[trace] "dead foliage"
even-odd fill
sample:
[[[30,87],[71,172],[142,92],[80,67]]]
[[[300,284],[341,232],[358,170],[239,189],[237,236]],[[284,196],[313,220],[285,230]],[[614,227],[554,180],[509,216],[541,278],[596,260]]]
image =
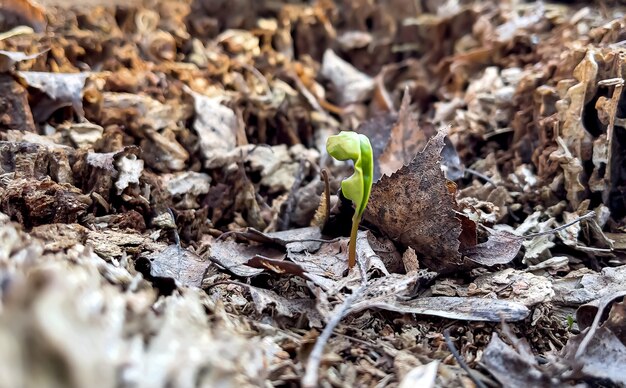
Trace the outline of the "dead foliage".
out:
[[[626,75],[623,6],[482,1],[345,0],[289,1],[138,0],[128,1],[0,0],[0,223],[0,387],[337,386],[393,387],[626,385],[622,368],[626,355],[624,295],[626,291],[626,133],[623,88]],[[357,266],[349,269],[347,261],[352,205],[338,189],[353,167],[333,160],[324,149],[328,136],[350,129],[369,136],[374,154],[375,183],[356,242]]]

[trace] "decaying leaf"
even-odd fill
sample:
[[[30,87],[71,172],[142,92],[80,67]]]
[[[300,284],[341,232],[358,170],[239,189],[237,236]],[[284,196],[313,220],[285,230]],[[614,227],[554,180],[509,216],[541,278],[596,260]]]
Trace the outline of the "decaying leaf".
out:
[[[437,272],[448,272],[457,269],[463,262],[459,251],[461,230],[461,222],[455,213],[455,201],[440,167],[441,159],[440,153],[444,146],[444,132],[439,132],[411,162],[390,176],[384,176],[374,184],[365,218],[393,240],[414,249],[425,266]]]
[[[194,122],[194,128],[199,137],[201,150],[205,159],[205,165],[209,168],[213,166],[214,160],[222,152],[227,152],[233,150],[237,145],[237,141],[236,137],[238,125],[237,117],[234,111],[221,103],[220,97],[210,97],[188,90],[194,100],[194,106],[196,114]]]
[[[17,72],[19,76],[27,86],[35,88],[42,91],[49,98],[42,101],[33,108],[33,113],[36,120],[41,121],[48,119],[51,114],[58,109],[65,106],[71,106],[81,120],[85,117],[82,101],[82,93],[86,80],[93,74],[89,72],[67,74],[61,73],[37,72]]]
[[[491,340],[485,351],[483,358],[486,367],[489,372],[494,375],[503,386],[524,388],[530,384],[536,387],[549,387],[556,386],[559,380],[552,380],[551,376],[540,369],[534,356],[528,347],[527,343],[522,342],[514,349],[501,340],[497,333],[493,333]]]
[[[513,322],[525,319],[530,313],[527,307],[519,303],[505,300],[464,297],[424,297],[411,300],[400,300],[392,296],[371,302],[366,301],[355,304],[352,311],[358,311],[368,308],[376,308],[395,312],[437,316],[452,319],[475,321],[500,322],[500,321]]]
[[[324,52],[320,74],[331,81],[337,94],[339,104],[343,105],[353,103],[361,102],[369,97],[374,87],[374,81],[368,76],[360,72],[350,64],[339,57],[330,48]]]
[[[210,252],[210,257],[212,261],[238,276],[247,277],[258,275],[264,270],[247,266],[246,263],[253,257],[257,255],[273,258],[280,258],[284,257],[284,253],[268,248],[243,245],[232,241],[217,240],[211,243]]]
[[[490,234],[487,241],[464,250],[463,254],[471,260],[482,265],[491,266],[498,264],[506,264],[513,260],[521,248],[524,238],[509,232],[490,229]]]
[[[205,274],[211,263],[208,259],[203,259],[194,253],[177,245],[171,245],[159,252],[155,252],[145,258],[148,262],[149,270],[149,275],[156,278],[169,278],[174,280],[182,286],[196,287],[200,288]],[[137,265],[142,265],[139,260]]]
[[[388,142],[378,160],[381,175],[391,175],[407,164],[411,162],[417,153],[422,150],[427,143],[428,137],[424,130],[420,129],[417,120],[414,115],[410,110],[410,96],[407,90],[405,91],[398,115],[398,119],[391,129]]]

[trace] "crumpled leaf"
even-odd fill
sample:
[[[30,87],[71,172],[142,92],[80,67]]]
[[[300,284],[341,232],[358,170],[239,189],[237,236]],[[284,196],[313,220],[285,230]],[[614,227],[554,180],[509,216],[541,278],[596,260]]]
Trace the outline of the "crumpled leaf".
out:
[[[469,259],[481,265],[492,266],[498,264],[506,264],[513,260],[521,248],[524,239],[525,238],[503,230],[495,230],[488,228],[490,234],[487,241],[463,250],[463,254]]]
[[[33,108],[33,115],[37,121],[44,121],[55,111],[60,108],[66,106],[72,106],[77,115],[82,119],[85,117],[82,101],[82,93],[86,81],[93,73],[89,72],[73,73],[60,73],[21,71],[16,73],[23,81],[26,85],[40,90],[47,95],[49,99],[42,101]]]
[[[485,349],[483,356],[482,361],[487,369],[503,386],[515,388],[521,388],[530,386],[537,387],[552,387],[557,385],[558,381],[551,381],[551,377],[543,371],[539,369],[538,364],[527,343],[521,342],[518,347],[514,349],[501,340],[497,333],[493,332],[491,341]]]
[[[171,245],[159,252],[155,252],[145,257],[149,265],[149,273],[151,277],[166,278],[170,278],[176,281],[179,286],[201,287],[204,276],[208,268],[211,264],[210,260],[203,259],[196,254],[178,245]]]
[[[560,303],[568,305],[578,305],[589,302],[609,294],[623,290],[626,283],[626,265],[618,267],[605,267],[598,273],[590,271],[579,273],[570,273],[568,277],[556,280],[553,287],[555,292],[554,301]]]
[[[320,74],[331,81],[337,94],[338,102],[341,106],[353,103],[361,102],[368,98],[373,90],[375,85],[374,80],[365,74],[360,72],[349,63],[345,61],[338,56],[331,50],[327,49],[324,54]]]
[[[263,269],[253,268],[245,264],[252,258],[257,255],[272,258],[283,258],[286,254],[271,248],[261,246],[245,245],[231,241],[217,240],[211,243],[210,250],[210,256],[211,260],[223,267],[230,272],[238,276],[245,277],[249,277],[257,275],[263,271]]]
[[[288,299],[281,296],[270,290],[267,290],[252,286],[246,285],[246,287],[250,293],[257,313],[261,313],[270,306],[274,306],[277,313],[285,317],[295,318],[302,314],[306,315],[311,327],[321,327],[323,318],[315,308],[315,301],[311,299]]]
[[[195,116],[193,127],[199,138],[200,148],[205,160],[205,167],[210,168],[214,168],[215,158],[222,156],[221,153],[232,151],[237,145],[237,133],[239,124],[235,112],[221,103],[221,99],[217,97],[209,97],[193,91],[190,89],[185,89],[192,95],[194,102]]]
[[[320,249],[314,252],[309,252],[306,246],[300,243],[291,243],[287,244],[287,257],[302,268],[308,278],[325,290],[335,289],[340,284],[354,282],[356,285],[361,276],[355,271],[351,271],[348,277],[344,276],[349,270],[346,252],[346,247],[348,240],[345,238],[335,242],[322,244]],[[368,232],[360,231],[357,233],[356,254],[359,262],[364,264],[366,271],[374,269],[385,275],[389,275],[388,271],[377,254],[373,250],[370,245],[367,236]]]
[[[166,177],[166,188],[169,193],[174,199],[176,207],[182,209],[191,209],[199,207],[198,198],[200,196],[209,193],[211,178],[208,174],[189,171],[173,174],[170,176]]]
[[[439,364],[439,360],[434,360],[425,365],[422,365],[414,368],[404,377],[400,383],[399,388],[411,388],[416,387],[431,388],[435,386],[435,383]]]
[[[48,50],[32,54],[27,54],[23,52],[15,51],[10,51],[0,50],[0,72],[6,72],[13,69],[16,63],[36,58]]]
[[[598,306],[595,318],[588,328],[583,321],[584,330],[579,334],[571,338],[563,350],[562,355],[574,369],[579,369],[583,375],[601,379],[606,379],[619,386],[626,386],[626,376],[623,372],[624,360],[626,360],[626,336],[624,329],[626,322],[626,304],[623,299],[626,292],[622,291],[617,293],[609,294],[598,301]],[[607,320],[600,325],[601,317],[609,307],[610,309]],[[615,304],[610,305],[615,300]]]
[[[539,276],[528,272],[516,270],[512,268],[508,268],[501,271],[486,274],[479,277],[471,283],[473,289],[471,295],[495,293],[499,294],[501,298],[505,297],[509,300],[518,302],[528,307],[531,307],[537,304],[550,302],[554,296],[551,280],[543,276]],[[506,286],[506,296],[500,295]]]
[[[138,184],[144,168],[144,162],[132,153],[128,153],[117,160],[115,164],[118,175],[115,184],[118,195],[120,194],[128,187],[132,184]]]
[[[393,240],[414,249],[423,264],[430,269],[437,272],[447,272],[455,270],[463,263],[459,250],[460,245],[459,238],[462,231],[461,222],[455,213],[455,200],[441,169],[441,151],[444,146],[444,132],[439,132],[411,162],[390,176],[384,176],[373,186],[369,204],[365,213],[365,219],[373,224]]]

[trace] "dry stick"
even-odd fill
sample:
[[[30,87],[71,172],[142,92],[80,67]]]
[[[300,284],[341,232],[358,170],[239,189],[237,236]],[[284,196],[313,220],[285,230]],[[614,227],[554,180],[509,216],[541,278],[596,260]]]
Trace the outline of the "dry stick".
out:
[[[318,386],[318,374],[324,349],[334,330],[343,318],[348,312],[350,308],[358,298],[364,291],[367,285],[367,276],[364,263],[358,260],[357,262],[361,277],[361,283],[359,287],[354,293],[347,297],[341,305],[335,309],[332,317],[318,338],[309,356],[306,366],[305,374],[302,380],[302,386],[305,388],[313,388]]]
[[[445,341],[451,353],[457,361],[462,369],[467,373],[471,380],[475,383],[478,388],[487,388],[483,382],[476,378],[471,370],[465,362],[459,353],[455,346],[450,337],[449,328],[446,328],[443,333]]]
[[[567,228],[585,219],[595,216],[597,214],[593,211],[591,211],[586,214],[577,218],[570,222],[555,228],[545,231],[522,236],[525,240],[526,239],[552,234]]]
[[[328,222],[330,214],[330,204],[331,206],[330,197],[330,185],[328,175],[328,173],[326,169],[322,169],[321,172],[322,178],[324,182],[325,207],[325,211],[324,226]]]
[[[498,186],[491,178],[473,169],[469,168],[465,168],[465,170],[464,171],[469,174],[474,175],[482,179],[496,187]]]

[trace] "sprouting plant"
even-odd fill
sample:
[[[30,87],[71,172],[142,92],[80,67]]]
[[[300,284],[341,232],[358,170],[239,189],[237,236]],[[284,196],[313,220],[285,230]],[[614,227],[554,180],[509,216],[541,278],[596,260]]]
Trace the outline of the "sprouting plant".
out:
[[[341,185],[343,195],[354,203],[355,207],[355,211],[352,220],[352,226],[349,245],[349,268],[352,268],[356,262],[356,242],[358,227],[366,207],[370,195],[373,182],[373,174],[374,164],[372,147],[368,138],[364,135],[349,131],[342,131],[339,135],[330,136],[327,141],[326,147],[329,154],[334,158],[341,161],[352,160],[354,163],[354,174],[343,180]]]
[[[573,316],[569,314],[568,314],[566,318],[566,322],[568,331],[571,331],[575,322],[575,320]]]

